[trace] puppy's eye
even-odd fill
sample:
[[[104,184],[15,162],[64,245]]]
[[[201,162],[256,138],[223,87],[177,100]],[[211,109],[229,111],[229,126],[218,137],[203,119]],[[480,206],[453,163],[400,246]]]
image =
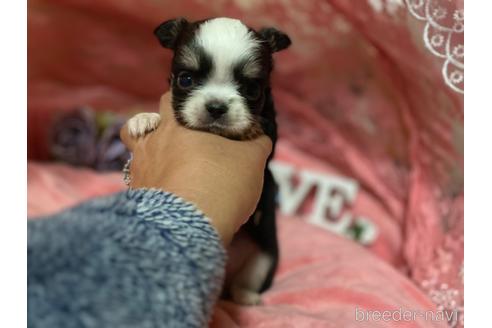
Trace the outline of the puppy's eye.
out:
[[[247,99],[251,101],[255,101],[259,99],[262,94],[262,90],[260,84],[256,82],[250,82],[243,87],[243,91]]]
[[[183,71],[178,74],[177,81],[178,86],[183,89],[188,89],[194,85],[193,75],[189,72],[185,71]]]

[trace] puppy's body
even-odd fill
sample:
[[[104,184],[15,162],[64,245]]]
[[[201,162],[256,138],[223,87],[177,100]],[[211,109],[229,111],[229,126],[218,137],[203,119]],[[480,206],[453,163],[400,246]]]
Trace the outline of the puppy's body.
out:
[[[237,20],[228,18],[217,18],[190,23],[183,19],[176,19],[164,22],[154,31],[161,45],[174,51],[170,81],[173,97],[173,107],[177,121],[188,128],[206,131],[239,140],[252,139],[265,132],[272,140],[274,147],[277,137],[277,131],[273,101],[270,88],[270,76],[273,66],[272,53],[284,49],[290,45],[290,40],[284,33],[272,28],[265,28],[257,32]],[[277,188],[271,173],[266,166],[263,191],[257,208],[254,214],[241,229],[231,246],[230,260],[240,264],[235,266],[230,262],[228,275],[226,279],[225,294],[240,304],[258,304],[261,300],[259,294],[271,285],[278,260],[278,248],[275,221],[275,197]],[[154,113],[142,113],[131,119],[128,124],[131,136],[143,135],[155,128],[159,123],[160,118]],[[245,242],[250,246],[248,255],[235,247]],[[243,257],[238,262],[236,256]]]

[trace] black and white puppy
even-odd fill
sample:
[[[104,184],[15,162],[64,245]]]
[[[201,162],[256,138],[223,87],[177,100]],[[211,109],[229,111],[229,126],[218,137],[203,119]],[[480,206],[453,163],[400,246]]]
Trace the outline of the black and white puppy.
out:
[[[254,138],[263,133],[269,136],[275,145],[277,134],[274,106],[270,86],[270,74],[273,68],[272,54],[288,47],[291,42],[287,35],[273,28],[266,28],[256,31],[248,27],[238,20],[230,18],[214,18],[190,23],[182,17],[164,22],[155,29],[155,33],[161,45],[174,51],[170,80],[174,113],[177,121],[188,128],[206,131],[232,139],[243,140]],[[260,293],[271,285],[278,261],[278,250],[275,219],[275,199],[277,188],[270,171],[266,166],[263,191],[256,212],[241,229],[231,246],[244,244],[237,239],[246,239],[254,246],[250,252],[234,251],[229,260],[240,264],[230,271],[226,279],[225,294],[236,302],[242,304],[257,304],[261,302]],[[159,125],[159,113],[142,113],[133,117],[128,124],[130,135],[136,137],[144,135]],[[233,258],[240,256],[241,260]]]

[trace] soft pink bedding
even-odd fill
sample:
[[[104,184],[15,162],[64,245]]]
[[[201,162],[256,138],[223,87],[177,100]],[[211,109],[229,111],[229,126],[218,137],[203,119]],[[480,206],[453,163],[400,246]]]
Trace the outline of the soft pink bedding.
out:
[[[304,318],[289,323],[296,327],[308,326],[317,320],[325,320],[320,326],[349,327],[354,321],[342,323],[355,299],[376,309],[405,304],[416,307],[427,307],[429,299],[439,308],[460,313],[460,319],[451,326],[463,326],[463,121],[464,55],[463,40],[464,16],[462,0],[315,0],[251,1],[239,0],[125,1],[29,0],[28,77],[28,153],[31,160],[49,160],[48,144],[49,128],[59,113],[87,104],[95,109],[121,112],[153,110],[160,95],[167,87],[166,81],[171,54],[159,48],[151,33],[157,24],[168,18],[182,16],[194,19],[212,16],[231,16],[240,18],[253,26],[276,25],[291,36],[294,44],[288,51],[278,54],[273,84],[281,137],[277,158],[302,168],[346,176],[358,182],[360,190],[351,209],[355,214],[368,217],[379,229],[378,238],[365,249],[305,223],[306,218],[297,212],[296,219],[282,221],[280,229],[283,250],[282,271],[293,260],[316,254],[320,257],[306,267],[306,278],[333,269],[332,274],[316,280],[321,296],[304,285],[303,272],[293,270],[291,275],[279,272],[276,287],[267,293],[267,307],[237,310],[233,305],[220,307],[221,320],[233,319],[245,326],[280,325],[281,316]],[[122,186],[117,175],[101,175],[60,166],[31,163],[29,167],[29,213],[34,214],[72,204],[87,197],[116,190]],[[289,232],[293,227],[317,238],[293,240]],[[397,271],[411,279],[415,287],[408,287]],[[288,294],[296,305],[270,305],[276,302],[287,303]],[[371,295],[366,304],[359,287]],[[365,265],[353,268],[352,258]],[[340,251],[343,262],[333,261]],[[416,287],[428,296],[424,299]],[[400,323],[409,327],[414,323]]]
[[[278,219],[281,260],[273,287],[263,295],[264,306],[246,307],[224,301],[218,302],[211,326],[216,327],[382,327],[446,327],[444,321],[431,322],[417,316],[416,320],[386,321],[381,320],[363,321],[362,311],[371,310],[383,311],[387,310],[398,315],[399,311],[412,311],[417,314],[436,310],[435,305],[405,277],[385,262],[354,243],[308,224],[298,218],[282,216]],[[103,174],[58,164],[43,164],[32,162],[28,164],[28,212],[30,216],[47,215],[90,198],[107,194],[124,189],[120,173]],[[356,308],[360,312],[356,319]]]
[[[89,169],[78,169],[62,164],[43,164],[31,161],[28,165],[28,205],[27,207],[28,217],[32,217],[48,215],[67,207],[73,206],[87,199],[115,192],[120,191],[125,187],[120,173],[109,173],[105,174],[97,173]]]

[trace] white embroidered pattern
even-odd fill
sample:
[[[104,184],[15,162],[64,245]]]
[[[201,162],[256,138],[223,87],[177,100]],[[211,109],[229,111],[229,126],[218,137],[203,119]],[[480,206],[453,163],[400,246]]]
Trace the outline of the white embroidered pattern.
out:
[[[430,52],[436,56],[444,59],[442,70],[442,74],[446,84],[453,90],[460,93],[464,94],[464,10],[456,8],[454,2],[447,0],[405,0],[408,9],[414,17],[426,23],[424,30],[423,37],[425,45]]]

